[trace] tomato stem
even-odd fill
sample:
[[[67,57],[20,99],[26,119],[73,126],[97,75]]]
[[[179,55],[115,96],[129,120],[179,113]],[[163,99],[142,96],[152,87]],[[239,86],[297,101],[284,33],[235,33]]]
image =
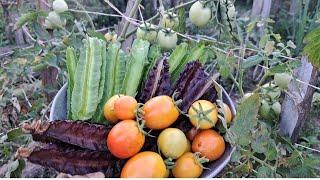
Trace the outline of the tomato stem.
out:
[[[206,169],[210,170],[210,168],[204,167],[203,164],[209,162],[209,158],[208,160],[205,156],[201,157],[201,153],[199,152],[195,152],[193,155],[195,159],[199,166],[200,166],[204,169]]]

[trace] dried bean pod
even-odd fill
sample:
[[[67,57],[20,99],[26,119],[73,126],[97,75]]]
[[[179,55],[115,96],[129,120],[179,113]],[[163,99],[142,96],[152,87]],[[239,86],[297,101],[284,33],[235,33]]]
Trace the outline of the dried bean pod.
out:
[[[149,71],[148,75],[148,79],[147,79],[142,92],[140,98],[139,97],[141,103],[144,103],[150,99],[155,96],[164,95],[169,95],[171,90],[170,78],[169,67],[168,57],[164,56],[164,57],[158,60],[153,68]]]
[[[186,92],[184,97],[182,98],[182,102],[180,107],[182,111],[187,112],[188,108],[189,109],[193,102],[200,99],[208,90],[212,85],[213,87],[213,82],[211,81],[209,76],[205,73],[205,72],[201,67],[195,74],[193,78],[189,84],[185,91]]]
[[[84,148],[99,151],[107,151],[106,138],[108,134],[111,129],[111,126],[108,126],[93,124],[81,121],[56,120],[56,121],[48,122],[36,121],[31,124],[24,124],[21,128],[25,131],[32,134],[35,141],[48,142],[55,142],[59,141]]]
[[[79,150],[71,148],[66,148],[62,147],[52,144],[42,147],[37,147],[32,150],[27,148],[21,148],[17,150],[16,157],[19,158],[27,158],[30,162],[44,166],[53,168],[59,172],[61,172],[73,175],[83,175],[95,172],[102,172],[109,177],[116,177],[120,175],[120,171],[121,167],[117,167],[120,161],[115,159],[110,153],[97,151],[87,150],[83,149]]]
[[[179,93],[177,94],[179,95],[175,97],[178,99],[179,99],[185,96],[185,95],[187,88],[188,85],[193,78],[195,74],[201,67],[201,63],[198,61],[193,61],[188,63],[187,63],[184,69],[180,74],[180,75],[173,88],[172,94],[175,92]]]

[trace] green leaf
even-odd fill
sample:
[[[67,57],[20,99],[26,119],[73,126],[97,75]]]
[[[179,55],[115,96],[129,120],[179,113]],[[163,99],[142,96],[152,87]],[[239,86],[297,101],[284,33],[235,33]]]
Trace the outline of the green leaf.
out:
[[[47,17],[47,13],[43,11],[34,11],[24,14],[22,14],[21,17],[20,16],[17,22],[16,22],[14,26],[14,30],[16,30],[20,28],[24,25],[29,22],[36,21],[39,16],[45,17],[46,15]]]
[[[188,44],[186,43],[182,43],[178,45],[172,53],[169,58],[169,67],[170,65],[169,71],[170,73],[174,72],[182,61],[184,57],[185,57],[188,51]]]
[[[252,149],[256,152],[259,153],[263,153],[267,152],[268,143],[268,139],[271,137],[267,137],[263,135],[259,135],[259,136],[255,138],[251,145]]]
[[[184,33],[185,33],[186,29],[186,12],[185,8],[180,8],[178,11],[179,25],[177,29],[177,32]]]
[[[316,28],[308,34],[305,38],[305,40],[307,43],[303,50],[304,53],[308,56],[309,60],[313,65],[314,66],[318,68],[320,67],[320,32],[320,28]]]
[[[106,39],[102,33],[95,31],[90,29],[90,30],[87,31],[88,35],[91,37],[95,37],[101,40],[106,41]]]
[[[293,49],[296,49],[296,45],[294,43],[294,41],[293,43],[290,39],[287,43],[287,46]]]
[[[15,128],[7,132],[7,141],[12,141],[18,138],[23,135],[24,135],[23,130],[22,132],[21,128]]]
[[[264,166],[262,166],[258,168],[257,173],[257,177],[260,178],[268,178],[273,177],[273,173],[272,169],[269,169],[271,168]]]
[[[290,72],[291,70],[296,68],[300,66],[301,64],[301,62],[297,60],[291,60],[293,61],[289,61],[285,63],[277,65],[273,67],[268,70],[269,75],[273,75],[277,73],[279,73]]]
[[[222,53],[218,51],[215,52],[216,56],[217,62],[219,66],[219,72],[223,78],[227,78],[231,74],[233,70],[233,66],[235,61],[235,58],[233,56],[229,56]]]
[[[243,69],[246,69],[257,65],[261,63],[264,59],[264,57],[259,54],[256,55],[248,57],[243,63],[242,66]]]
[[[5,177],[8,178],[17,178],[21,177],[22,170],[25,168],[25,161],[22,159],[18,159],[20,160],[16,160],[10,163],[9,162],[7,169],[8,167]]]
[[[252,131],[257,124],[257,117],[260,105],[260,98],[258,94],[254,94],[242,101],[238,108],[237,113],[233,121],[234,122],[228,130],[225,136],[227,141],[234,145],[241,146],[245,146],[249,144],[251,140],[249,137],[251,137],[251,135]]]
[[[73,119],[82,120],[86,120],[91,118],[95,112],[100,101],[99,93],[101,80],[101,69],[103,58],[103,53],[102,53],[105,49],[106,43],[96,38],[90,38],[90,37],[85,40],[85,49],[83,49],[80,54],[80,58],[75,72],[78,78],[75,81],[71,99],[71,107]]]
[[[141,82],[146,63],[147,63],[147,59],[150,43],[146,41],[140,39],[136,39],[133,43],[130,55],[130,58],[128,63],[127,68],[126,74],[124,80],[123,93],[130,96],[134,96],[137,94],[138,88]]]
[[[196,44],[191,50],[187,50],[188,53],[186,55],[179,63],[179,64],[172,72],[171,80],[172,79],[174,81],[178,78],[181,72],[184,68],[184,67],[188,62],[196,60],[200,60],[201,56],[203,56],[206,50],[206,48],[204,44]],[[169,66],[170,64],[170,59],[169,61]]]
[[[232,162],[236,162],[240,161],[241,157],[241,153],[240,150],[236,149],[237,150],[233,152],[231,158],[230,162],[231,161]]]

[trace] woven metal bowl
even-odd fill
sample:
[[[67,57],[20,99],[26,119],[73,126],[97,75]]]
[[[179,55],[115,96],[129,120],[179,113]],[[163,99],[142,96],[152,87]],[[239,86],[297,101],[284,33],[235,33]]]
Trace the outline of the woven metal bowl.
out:
[[[65,84],[58,92],[55,97],[52,104],[50,114],[50,118],[49,116],[50,121],[62,119],[67,119],[67,85]],[[209,169],[204,170],[204,171],[201,177],[204,178],[210,178],[214,177],[227,165],[230,160],[231,156],[235,149],[235,147],[230,147],[232,146],[228,143],[227,142],[225,151],[221,158],[217,160],[206,165]],[[234,116],[236,112],[235,106],[233,102],[229,96],[223,88],[223,99],[224,103],[228,104],[230,108],[233,115]]]

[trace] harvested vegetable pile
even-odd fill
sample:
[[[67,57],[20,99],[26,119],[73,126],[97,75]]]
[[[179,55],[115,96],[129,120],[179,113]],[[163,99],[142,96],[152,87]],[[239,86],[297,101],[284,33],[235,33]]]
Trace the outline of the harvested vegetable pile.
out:
[[[148,42],[143,40],[135,40],[129,54],[125,54],[121,49],[119,43],[108,43],[97,38],[87,37],[84,41],[84,48],[78,53],[70,46],[66,52],[68,72],[68,89],[67,93],[68,107],[68,120],[58,120],[50,122],[35,121],[30,124],[23,124],[22,128],[24,132],[31,134],[34,140],[45,144],[33,149],[19,148],[16,157],[26,158],[31,162],[56,169],[57,171],[74,175],[83,175],[95,172],[102,172],[108,177],[200,177],[207,163],[217,160],[223,155],[226,145],[224,140],[215,127],[221,121],[230,123],[232,119],[232,114],[228,105],[221,103],[217,103],[218,93],[215,88],[216,83],[213,77],[206,73],[201,62],[192,58],[199,58],[204,48],[194,49],[189,55],[186,44],[179,45],[170,56],[150,53],[152,48]]]

